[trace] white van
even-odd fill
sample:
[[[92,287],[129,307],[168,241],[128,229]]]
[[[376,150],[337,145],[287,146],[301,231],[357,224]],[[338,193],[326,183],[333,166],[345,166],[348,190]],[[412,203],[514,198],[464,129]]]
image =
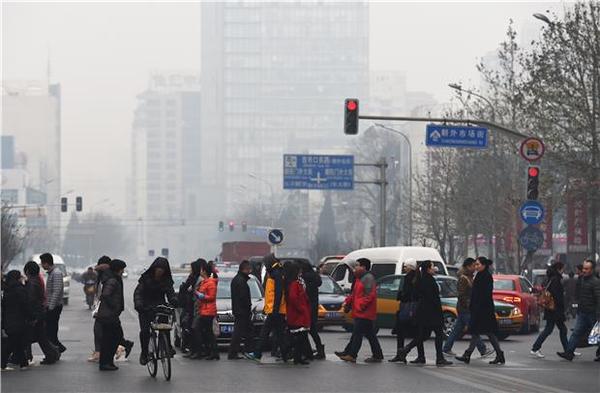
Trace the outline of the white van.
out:
[[[396,274],[402,274],[403,262],[411,258],[417,261],[431,260],[440,275],[448,275],[448,271],[444,262],[439,253],[436,249],[428,247],[381,247],[375,248],[357,250],[350,253],[345,257],[333,271],[331,275],[336,282],[347,292],[350,290],[354,277],[351,266],[360,258],[368,258],[371,262],[371,273],[378,279],[384,276]]]
[[[70,273],[67,269],[63,259],[58,255],[52,254],[54,266],[60,270],[63,276],[64,289],[63,296],[63,304],[68,305],[69,301],[69,297],[71,277]],[[47,276],[41,265],[40,254],[35,254],[29,259],[35,262],[40,266],[40,271],[44,274],[45,280]]]

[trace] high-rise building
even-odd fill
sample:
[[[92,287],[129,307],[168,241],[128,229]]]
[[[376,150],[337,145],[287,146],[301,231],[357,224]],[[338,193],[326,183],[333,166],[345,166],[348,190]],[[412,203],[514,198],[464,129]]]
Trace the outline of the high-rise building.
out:
[[[305,3],[243,2],[202,2],[202,161],[202,180],[208,195],[205,206],[216,214],[214,221],[229,218],[222,216],[234,214],[240,185],[254,199],[273,200],[271,193],[282,193],[282,154],[287,153],[307,153],[314,149],[323,150],[345,146],[348,140],[343,134],[343,102],[346,97],[364,97],[368,96],[369,68],[369,10],[367,2],[332,3],[328,2]]]
[[[138,220],[137,253],[140,258],[146,256],[149,250],[161,250],[168,247],[171,255],[179,260],[196,255],[201,247],[197,234],[205,223],[200,214],[200,173],[201,169],[200,112],[201,105],[200,82],[198,75],[179,73],[158,73],[151,76],[148,88],[138,96],[138,103],[135,112],[132,133],[132,169],[128,193],[128,205],[129,215]]]
[[[60,239],[59,225],[60,221],[61,169],[61,89],[59,84],[50,84],[40,81],[15,81],[2,81],[2,179],[2,200],[21,207],[21,216],[26,218],[24,224],[30,229],[45,229],[44,246],[58,246]],[[42,207],[35,216],[28,214],[33,207]]]

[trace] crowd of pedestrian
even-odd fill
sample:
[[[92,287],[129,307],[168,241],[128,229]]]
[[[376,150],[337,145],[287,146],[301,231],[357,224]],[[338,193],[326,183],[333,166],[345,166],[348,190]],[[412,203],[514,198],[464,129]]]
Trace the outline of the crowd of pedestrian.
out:
[[[476,348],[483,358],[496,354],[489,364],[502,365],[506,360],[499,342],[493,295],[492,260],[482,257],[465,259],[458,273],[457,319],[450,334],[446,338],[439,291],[432,262],[409,259],[403,262],[403,284],[396,295],[400,305],[392,333],[396,335],[396,355],[388,361],[406,364],[408,354],[416,347],[418,356],[409,363],[426,364],[424,343],[434,332],[437,367],[453,364],[446,357],[468,364]],[[322,283],[321,276],[308,261],[282,261],[270,253],[263,260],[266,276],[258,278],[264,285],[264,322],[260,332],[253,332],[253,314],[251,292],[248,283],[254,270],[248,261],[242,261],[231,283],[231,297],[234,326],[228,360],[247,359],[260,361],[265,350],[270,346],[271,354],[285,362],[292,360],[294,364],[304,365],[315,359],[325,359],[325,349],[318,332],[319,287]],[[201,258],[191,263],[189,275],[176,293],[168,259],[159,256],[139,278],[133,297],[139,321],[140,364],[145,365],[149,360],[148,346],[157,306],[168,304],[181,309],[182,340],[181,345],[185,357],[192,359],[219,360],[217,308],[218,271],[214,263]],[[37,341],[44,356],[42,364],[55,364],[66,349],[58,337],[64,287],[61,271],[55,268],[51,254],[40,255],[41,268],[48,273],[45,280],[38,264],[32,261],[25,265],[23,273],[13,269],[2,276],[2,370],[10,370],[9,364],[26,370],[33,360],[31,345]],[[577,280],[573,275],[563,281],[564,263],[556,262],[547,269],[547,280],[542,291],[545,326],[531,347],[531,356],[544,359],[541,348],[556,326],[563,351],[557,355],[570,361],[579,354],[574,351],[600,318],[600,279],[595,272],[595,262],[588,259],[581,265]],[[125,338],[119,317],[125,308],[122,276],[127,264],[123,261],[104,256],[86,274],[85,285],[95,282],[93,291],[86,291],[86,295],[93,294],[93,333],[94,351],[88,360],[99,364],[101,371],[118,370],[113,360],[121,356],[128,357],[135,343]],[[343,303],[344,310],[352,313],[354,324],[351,337],[345,348],[334,353],[345,362],[356,362],[364,337],[370,343],[371,355],[365,359],[366,364],[383,362],[383,352],[376,334],[377,299],[376,280],[372,273],[370,260],[361,257],[353,265],[354,278],[350,294]],[[467,330],[470,335],[469,345],[461,356],[452,351],[455,343]],[[566,314],[571,312],[572,304],[576,304],[575,323],[571,337],[567,337]],[[492,348],[488,348],[482,340],[484,334]],[[596,361],[600,361],[600,347],[596,354]],[[404,345],[409,336],[413,340]],[[170,356],[176,352],[171,346]]]

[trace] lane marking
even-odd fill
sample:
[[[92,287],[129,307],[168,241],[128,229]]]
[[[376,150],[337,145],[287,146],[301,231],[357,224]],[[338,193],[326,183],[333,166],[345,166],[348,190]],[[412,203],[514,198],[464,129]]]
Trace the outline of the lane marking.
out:
[[[440,367],[435,370],[421,367],[415,367],[415,369],[427,375],[432,378],[437,378],[446,380],[462,386],[466,386],[480,390],[490,393],[505,393],[507,390],[501,390],[497,389],[493,386],[484,386],[482,382],[474,382],[466,379],[459,376],[454,375],[450,375],[440,372]]]

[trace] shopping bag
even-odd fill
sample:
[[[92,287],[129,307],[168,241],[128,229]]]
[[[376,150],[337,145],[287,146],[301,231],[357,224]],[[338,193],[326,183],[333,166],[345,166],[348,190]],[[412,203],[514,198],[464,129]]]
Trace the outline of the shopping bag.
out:
[[[600,343],[600,321],[599,321],[597,322],[596,322],[591,331],[588,337],[588,343],[591,345],[596,345]]]

